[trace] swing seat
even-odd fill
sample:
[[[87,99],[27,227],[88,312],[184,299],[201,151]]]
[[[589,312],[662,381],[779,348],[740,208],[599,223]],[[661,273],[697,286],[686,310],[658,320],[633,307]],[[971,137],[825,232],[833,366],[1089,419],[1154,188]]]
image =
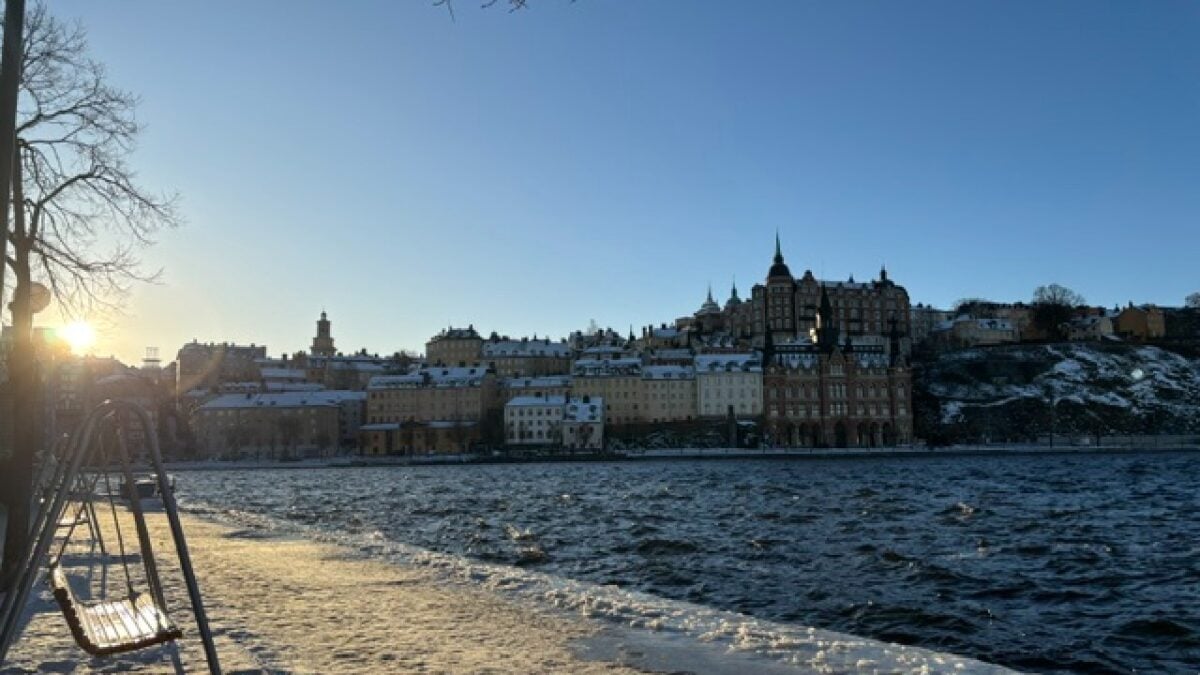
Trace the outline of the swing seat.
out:
[[[50,566],[48,580],[54,596],[64,615],[74,638],[80,647],[93,656],[104,656],[131,651],[176,640],[182,637],[182,632],[148,593],[134,593],[128,599],[86,603],[77,599],[60,566],[56,563]]]

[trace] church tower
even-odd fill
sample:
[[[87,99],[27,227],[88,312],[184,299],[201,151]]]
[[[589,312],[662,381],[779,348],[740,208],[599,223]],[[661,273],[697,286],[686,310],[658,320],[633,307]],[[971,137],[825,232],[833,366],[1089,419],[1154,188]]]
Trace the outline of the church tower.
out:
[[[779,234],[776,233],[775,254],[766,279],[765,294],[762,303],[762,313],[765,331],[771,333],[775,343],[790,341],[797,336],[796,307],[796,285],[782,254]]]
[[[331,333],[331,323],[327,318],[326,312],[322,311],[320,318],[317,322],[317,334],[312,343],[311,354],[314,356],[333,357],[336,353],[334,343]]]

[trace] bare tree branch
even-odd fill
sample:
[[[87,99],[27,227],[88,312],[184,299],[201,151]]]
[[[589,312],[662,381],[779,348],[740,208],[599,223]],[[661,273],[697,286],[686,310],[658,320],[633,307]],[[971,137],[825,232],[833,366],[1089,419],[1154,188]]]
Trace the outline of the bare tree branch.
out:
[[[27,15],[24,60],[17,128],[22,197],[19,204],[21,226],[8,235],[18,253],[8,261],[14,266],[23,258],[49,286],[67,311],[82,311],[99,306],[111,308],[134,282],[156,280],[159,274],[143,272],[135,250],[153,243],[156,232],[180,224],[175,194],[158,195],[142,187],[126,161],[135,149],[141,127],[135,116],[138,97],[109,85],[104,67],[88,57],[86,35],[80,24],[59,22],[39,3]],[[110,241],[107,251],[98,244]]]

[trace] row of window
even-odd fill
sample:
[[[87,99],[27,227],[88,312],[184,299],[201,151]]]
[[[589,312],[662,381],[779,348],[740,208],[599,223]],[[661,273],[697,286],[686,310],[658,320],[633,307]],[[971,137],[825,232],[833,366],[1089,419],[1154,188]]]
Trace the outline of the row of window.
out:
[[[511,413],[518,417],[542,417],[544,416],[557,417],[561,416],[561,409],[557,408],[528,408],[518,407]]]

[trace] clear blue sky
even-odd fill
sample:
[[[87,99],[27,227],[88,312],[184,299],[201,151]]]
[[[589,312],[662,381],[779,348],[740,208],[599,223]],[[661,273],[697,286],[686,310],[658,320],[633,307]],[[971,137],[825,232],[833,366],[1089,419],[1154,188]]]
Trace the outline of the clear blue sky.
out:
[[[915,300],[944,306],[965,295],[1024,301],[1040,283],[1062,282],[1095,303],[1153,302],[1177,305],[1200,284],[1200,4],[1192,2],[799,2],[535,0],[521,13],[457,0],[457,22],[429,2],[191,2],[58,0],[51,9],[88,27],[93,55],[108,65],[111,81],[143,96],[139,116],[148,128],[133,162],[147,186],[180,191],[187,225],[163,235],[145,259],[165,270],[162,286],[136,288],[123,318],[104,329],[97,351],[136,361],[145,345],[157,345],[168,359],[188,339],[266,343],[272,354],[306,347],[322,307],[330,313],[339,350],[416,348],[447,323],[513,334],[563,335],[594,320],[623,330],[695,311],[710,281],[722,302],[734,275],[744,296],[766,273],[778,227],[791,270],[837,279],[872,277],[883,263]]]

